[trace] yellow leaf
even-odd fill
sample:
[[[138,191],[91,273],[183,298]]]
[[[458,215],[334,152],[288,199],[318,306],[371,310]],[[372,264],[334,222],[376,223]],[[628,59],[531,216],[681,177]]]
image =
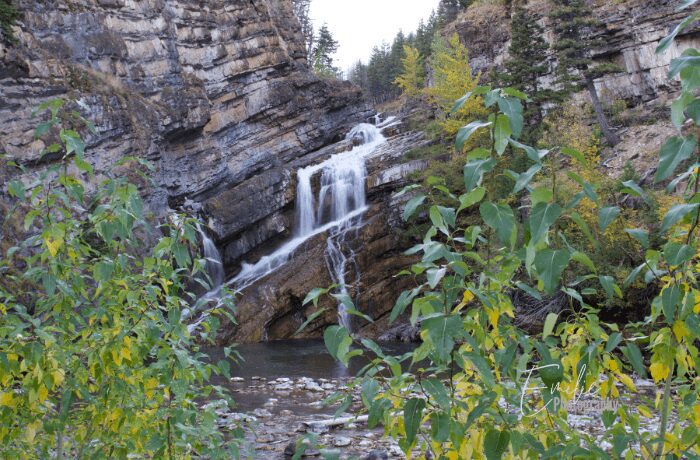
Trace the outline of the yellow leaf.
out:
[[[499,313],[496,309],[490,310],[492,309],[489,309],[487,314],[490,322],[493,328],[496,329],[498,328],[498,323]]]
[[[53,371],[51,375],[52,375],[53,382],[55,386],[58,386],[62,384],[65,378],[65,374],[63,370],[61,369],[57,369]]]
[[[13,408],[16,407],[16,402],[13,395],[11,391],[7,391],[9,392],[4,392],[0,394],[0,406],[4,406]]]
[[[48,389],[43,384],[39,387],[38,394],[38,402],[40,403],[46,400],[48,396]]]
[[[131,361],[131,356],[130,349],[126,347],[123,347],[121,350],[120,354],[122,358],[127,360],[130,361]]]
[[[640,414],[645,417],[648,418],[652,418],[652,414],[650,410],[645,406],[643,405],[639,405],[637,408]]]
[[[113,360],[117,366],[121,366],[122,360],[122,358],[121,353],[118,353],[114,350],[111,351],[111,352]]]
[[[655,362],[650,366],[650,370],[652,377],[657,384],[660,380],[665,380],[669,377],[670,369],[668,365],[662,362]]]
[[[63,242],[59,239],[53,239],[49,237],[44,237],[44,241],[52,257],[55,257]]]
[[[32,443],[36,436],[36,434],[41,425],[41,421],[35,421],[35,422],[28,424],[26,428],[25,429],[25,438],[28,443]]]
[[[636,387],[633,382],[631,378],[627,375],[626,374],[618,373],[617,376],[619,380],[620,381],[629,389],[632,391],[636,391]]]
[[[690,333],[684,321],[678,321],[674,323],[673,328],[672,328],[678,342],[682,342],[683,338],[690,336]]]

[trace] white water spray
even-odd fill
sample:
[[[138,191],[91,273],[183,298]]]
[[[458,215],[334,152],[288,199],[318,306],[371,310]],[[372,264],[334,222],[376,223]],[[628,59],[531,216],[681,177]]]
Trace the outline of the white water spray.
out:
[[[340,292],[347,294],[346,273],[348,263],[354,262],[354,252],[347,256],[343,253],[343,247],[348,233],[359,226],[359,218],[366,209],[365,183],[367,174],[365,164],[366,157],[375,151],[377,147],[386,141],[380,130],[387,125],[386,121],[378,126],[367,124],[361,124],[352,129],[346,137],[357,145],[351,150],[334,155],[324,162],[297,170],[296,219],[294,237],[271,254],[263,257],[255,265],[243,264],[241,272],[227,284],[233,284],[239,291],[268,275],[288,261],[296,249],[314,235],[330,230],[327,253],[328,267],[334,282],[339,285]],[[339,320],[342,325],[349,328],[350,322],[342,302],[339,306]],[[320,174],[318,193],[314,195],[314,180]]]

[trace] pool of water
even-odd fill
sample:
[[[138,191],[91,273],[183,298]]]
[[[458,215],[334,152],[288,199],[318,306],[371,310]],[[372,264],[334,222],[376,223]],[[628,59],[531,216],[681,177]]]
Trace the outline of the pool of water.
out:
[[[354,377],[368,361],[366,357],[353,357],[347,367],[336,361],[328,352],[322,340],[286,340],[270,342],[238,345],[234,349],[241,355],[242,360],[232,365],[231,374],[237,381],[232,381],[222,376],[215,376],[211,382],[231,389],[239,411],[247,412],[264,407],[271,397],[280,400],[275,406],[273,412],[286,409],[298,413],[327,412],[321,408],[314,409],[311,404],[321,399],[323,395],[300,391],[292,391],[280,394],[274,390],[274,386],[265,384],[279,378],[288,378],[292,380],[303,378],[309,378],[320,381],[333,381],[342,387],[342,381]],[[416,344],[392,343],[379,344],[386,354],[400,355],[414,349]],[[217,362],[225,357],[223,347],[207,351],[213,362]]]

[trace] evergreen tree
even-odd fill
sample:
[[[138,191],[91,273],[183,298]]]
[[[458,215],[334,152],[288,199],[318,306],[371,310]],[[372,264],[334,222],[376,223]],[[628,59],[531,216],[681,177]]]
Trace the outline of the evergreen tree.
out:
[[[420,20],[416,35],[416,46],[424,58],[431,57],[433,41],[439,25],[439,21],[435,12],[433,10],[427,22]]]
[[[593,31],[600,24],[592,17],[592,12],[584,0],[554,0],[555,8],[550,15],[554,25],[554,29],[557,39],[554,47],[557,53],[558,63],[557,74],[563,93],[567,95],[585,88],[588,90],[601,130],[609,145],[614,146],[619,143],[619,138],[609,125],[598,96],[593,80],[616,69],[613,65],[594,66],[592,58],[592,50],[600,43],[592,37]]]
[[[512,39],[509,51],[509,57],[505,64],[505,72],[497,78],[506,86],[510,86],[527,93],[531,101],[526,105],[525,118],[529,124],[523,136],[526,142],[532,143],[536,138],[538,129],[543,119],[543,112],[542,105],[552,98],[552,91],[541,88],[538,80],[548,73],[547,54],[549,47],[543,36],[544,30],[537,22],[534,16],[522,7],[518,6],[513,13],[511,21]]]
[[[367,66],[361,61],[357,61],[348,71],[347,79],[356,85],[360,87],[367,93],[369,93],[369,87],[368,70]]]
[[[15,39],[11,28],[15,21],[19,16],[19,12],[13,5],[11,0],[0,0],[0,42],[11,42]]]
[[[445,24],[454,20],[462,9],[466,9],[474,0],[440,0],[438,8],[437,14],[440,24]]]
[[[300,23],[302,33],[305,39],[305,43],[307,56],[311,56],[314,40],[314,30],[312,21],[310,17],[310,6],[311,0],[292,0],[293,6],[293,10]]]
[[[312,53],[313,67],[316,72],[325,76],[338,76],[339,70],[334,66],[333,55],[338,49],[338,42],[334,39],[332,34],[328,28],[327,24],[323,24],[315,41],[316,42]]]
[[[403,68],[403,72],[395,79],[394,83],[401,89],[404,96],[410,99],[416,98],[421,92],[424,82],[424,70],[422,61],[418,49],[409,45],[405,45],[404,49],[405,57],[402,61]]]
[[[374,47],[370,59],[368,66],[368,77],[370,93],[371,97],[375,103],[384,102],[390,98],[390,92],[391,80],[389,80],[389,61],[390,49],[388,44],[384,43],[379,47]]]

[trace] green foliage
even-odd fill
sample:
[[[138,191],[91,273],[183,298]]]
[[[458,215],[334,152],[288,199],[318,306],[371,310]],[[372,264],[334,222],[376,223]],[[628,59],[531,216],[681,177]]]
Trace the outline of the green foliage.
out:
[[[550,13],[550,17],[554,25],[554,30],[557,39],[554,45],[558,61],[557,71],[558,83],[561,88],[560,96],[564,98],[585,88],[590,94],[593,106],[596,113],[601,130],[609,144],[614,147],[620,140],[609,126],[594,84],[595,79],[608,73],[619,72],[619,68],[609,63],[595,66],[592,59],[592,51],[601,44],[599,39],[594,38],[595,29],[601,25],[593,18],[592,12],[585,0],[553,0],[555,7]]]
[[[98,178],[94,175],[81,138],[76,130],[64,127],[61,120],[80,118],[74,111],[63,117],[61,99],[42,104],[38,112],[50,111],[49,119],[37,127],[36,136],[60,141],[48,146],[45,153],[60,155],[61,160],[29,183],[15,178],[6,189],[16,203],[11,217],[23,220],[27,238],[0,256],[0,456],[4,458],[99,458],[136,456],[150,458],[229,458],[236,453],[236,439],[225,442],[213,407],[201,407],[205,398],[229,399],[222,389],[207,384],[213,373],[228,373],[228,362],[210,365],[196,343],[208,343],[216,333],[220,314],[228,314],[230,300],[211,308],[189,291],[194,284],[205,282],[204,260],[197,258],[196,222],[183,216],[173,216],[159,228],[166,234],[158,238],[144,217],[144,206],[136,186],[115,173],[120,168],[138,169],[139,160],[126,158]],[[185,309],[199,313],[198,326],[190,328],[181,320]],[[151,248],[140,243],[157,239]]]
[[[400,275],[414,277],[417,287],[400,294],[390,318],[409,315],[411,324],[420,324],[422,344],[414,351],[401,356],[387,356],[373,341],[361,340],[371,362],[360,376],[362,388],[372,388],[371,396],[362,398],[372,426],[382,420],[387,435],[394,437],[407,455],[415,451],[430,458],[650,458],[691,458],[700,455],[700,353],[697,347],[700,336],[700,247],[697,236],[700,227],[699,158],[696,144],[691,152],[680,154],[686,162],[691,156],[696,163],[674,179],[686,185],[681,204],[678,197],[668,196],[655,223],[664,233],[658,245],[643,228],[626,228],[624,234],[643,245],[644,262],[627,275],[627,285],[640,276],[660,289],[648,306],[650,315],[641,323],[620,326],[600,321],[598,307],[589,303],[601,288],[606,297],[625,297],[615,278],[587,254],[601,245],[597,240],[621,222],[622,209],[602,200],[602,189],[591,182],[594,156],[567,147],[541,151],[519,142],[516,130],[523,106],[511,103],[512,91],[477,88],[458,102],[456,108],[481,95],[486,105],[500,110],[477,128],[489,132],[491,143],[466,155],[464,194],[456,197],[439,178],[430,178],[421,194],[409,204],[411,215],[423,208],[431,218],[423,240],[408,251],[420,260]],[[619,399],[622,391],[633,395],[638,391],[630,375],[633,371],[642,376],[649,375],[664,388],[655,401],[642,398],[601,414],[605,430],[593,437],[571,425],[565,408],[587,391],[599,398]],[[526,334],[513,325],[514,309],[512,291],[522,291],[539,300],[559,291],[570,302],[566,315],[548,313],[541,334]],[[535,164],[532,174],[518,177],[524,197],[517,202],[528,211],[515,215],[511,202],[518,200],[515,192],[501,198],[492,191],[494,164],[501,155],[503,142]],[[683,161],[669,161],[685,149],[676,143],[662,152],[663,176],[670,179]],[[563,230],[571,220],[590,237],[591,246],[569,240]],[[647,200],[649,193],[634,182],[624,181],[621,192]],[[683,80],[683,96],[692,105],[700,82]],[[658,431],[640,430],[643,419],[654,420],[653,409],[661,413]],[[580,164],[582,174],[561,171],[562,158]],[[461,217],[479,206],[479,220],[466,223]],[[465,126],[460,142],[467,142],[478,130]],[[575,196],[562,204],[564,176],[570,180],[566,192]],[[507,118],[511,129],[505,129],[495,121],[502,116]],[[582,216],[595,215],[593,229]],[[544,177],[550,177],[544,186],[536,183]]]
[[[549,72],[547,61],[548,44],[544,39],[544,30],[537,22],[535,16],[519,5],[513,13],[511,21],[512,40],[509,49],[509,57],[505,64],[505,73],[498,76],[498,81],[528,94],[529,98],[524,115],[530,124],[523,138],[524,142],[534,142],[538,137],[540,125],[543,119],[543,113],[542,106],[553,98],[551,91],[541,88],[538,80]]]
[[[339,70],[334,65],[333,55],[338,49],[338,43],[334,38],[327,25],[323,24],[319,31],[310,54],[313,68],[319,75],[326,77],[335,77],[339,74]]]
[[[11,42],[15,40],[12,30],[14,23],[19,17],[19,12],[12,3],[12,0],[0,0],[0,42]]]

